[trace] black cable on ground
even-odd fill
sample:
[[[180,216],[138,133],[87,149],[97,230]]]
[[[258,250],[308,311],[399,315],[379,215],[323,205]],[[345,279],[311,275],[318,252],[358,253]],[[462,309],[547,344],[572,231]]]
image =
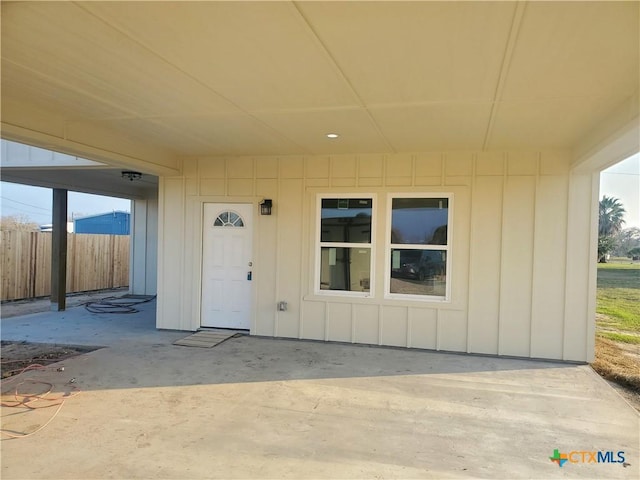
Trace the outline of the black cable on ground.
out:
[[[92,313],[128,314],[140,312],[134,306],[150,302],[156,298],[156,296],[144,295],[126,295],[121,297],[108,297],[104,298],[99,301],[93,301],[85,303],[85,309]]]

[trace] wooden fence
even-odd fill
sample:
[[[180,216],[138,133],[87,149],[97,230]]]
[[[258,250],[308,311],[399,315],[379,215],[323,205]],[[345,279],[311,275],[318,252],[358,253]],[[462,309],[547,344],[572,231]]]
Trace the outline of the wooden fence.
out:
[[[129,236],[119,235],[68,234],[67,243],[67,292],[76,292],[129,286]],[[46,296],[51,294],[51,233],[12,231],[0,231],[1,301]]]

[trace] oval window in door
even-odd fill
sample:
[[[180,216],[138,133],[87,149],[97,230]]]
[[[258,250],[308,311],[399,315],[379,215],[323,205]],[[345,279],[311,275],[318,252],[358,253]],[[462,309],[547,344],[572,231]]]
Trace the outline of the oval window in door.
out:
[[[218,215],[214,222],[214,227],[244,227],[244,223],[242,218],[234,212],[230,211],[225,211]]]

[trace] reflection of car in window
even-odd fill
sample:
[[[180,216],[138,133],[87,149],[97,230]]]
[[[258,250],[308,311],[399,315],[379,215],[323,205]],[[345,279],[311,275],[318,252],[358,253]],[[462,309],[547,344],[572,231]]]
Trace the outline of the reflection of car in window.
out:
[[[441,251],[425,250],[396,250],[400,255],[399,268],[392,268],[392,276],[416,279],[421,281],[444,275],[446,267],[445,262],[445,252]]]

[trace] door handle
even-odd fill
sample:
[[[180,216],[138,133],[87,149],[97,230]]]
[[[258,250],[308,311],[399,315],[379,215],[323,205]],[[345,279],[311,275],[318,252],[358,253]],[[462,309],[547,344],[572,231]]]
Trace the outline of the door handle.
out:
[[[250,281],[252,280],[252,271],[249,271],[247,274],[247,280]]]

